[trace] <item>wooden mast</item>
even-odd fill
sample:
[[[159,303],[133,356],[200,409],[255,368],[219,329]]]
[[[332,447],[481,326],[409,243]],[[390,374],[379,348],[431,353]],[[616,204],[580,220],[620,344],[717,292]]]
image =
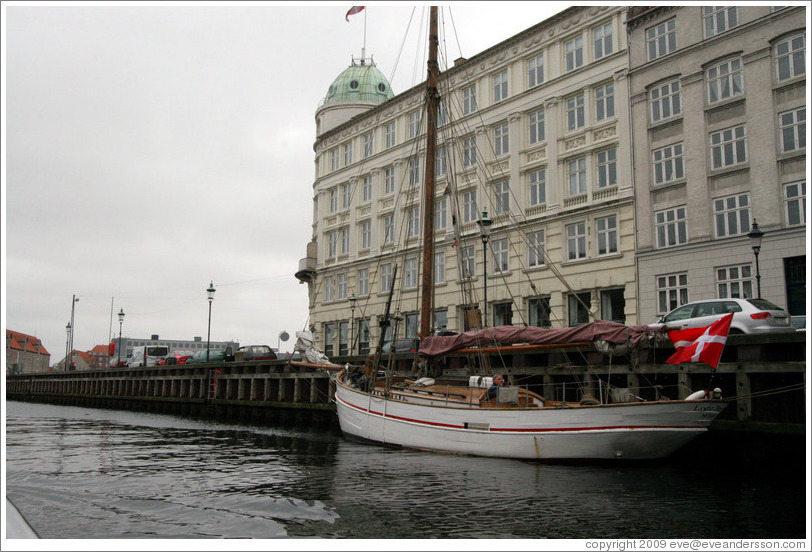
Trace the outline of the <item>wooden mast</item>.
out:
[[[423,214],[423,252],[422,265],[420,326],[418,334],[420,338],[430,335],[433,323],[434,281],[434,221],[435,199],[434,187],[436,151],[436,132],[439,97],[437,85],[439,70],[437,59],[438,55],[438,25],[437,6],[430,6],[429,55],[427,67],[426,114],[426,145]]]

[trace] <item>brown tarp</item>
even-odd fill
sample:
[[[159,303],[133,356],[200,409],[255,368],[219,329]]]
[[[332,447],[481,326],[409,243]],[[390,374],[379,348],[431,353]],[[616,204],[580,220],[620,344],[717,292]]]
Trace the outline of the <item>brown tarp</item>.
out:
[[[578,326],[560,329],[548,329],[536,327],[501,326],[466,332],[448,336],[427,336],[420,341],[419,355],[431,357],[449,353],[457,350],[475,347],[487,347],[497,345],[510,345],[522,343],[535,344],[561,344],[591,342],[602,340],[615,345],[625,344],[636,345],[646,336],[655,336],[661,329],[644,326],[629,326],[619,323],[607,321],[598,321]]]

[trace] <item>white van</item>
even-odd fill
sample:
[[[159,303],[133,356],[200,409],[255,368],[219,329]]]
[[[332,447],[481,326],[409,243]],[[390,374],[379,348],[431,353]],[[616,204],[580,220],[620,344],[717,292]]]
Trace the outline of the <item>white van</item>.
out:
[[[152,345],[150,346],[137,346],[133,348],[128,356],[127,367],[151,366],[155,366],[160,360],[165,358],[169,353],[169,347],[165,346],[160,346]]]

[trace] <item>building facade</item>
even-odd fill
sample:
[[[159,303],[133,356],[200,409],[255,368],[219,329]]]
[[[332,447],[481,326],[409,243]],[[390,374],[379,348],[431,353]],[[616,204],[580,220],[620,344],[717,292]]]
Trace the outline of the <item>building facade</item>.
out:
[[[631,155],[627,40],[624,7],[573,7],[469,59],[461,59],[441,73],[438,85],[441,98],[436,166],[434,330],[462,331],[478,325],[483,315],[488,325],[513,324],[563,327],[598,318],[636,324],[635,230]],[[400,320],[396,337],[413,337],[418,329],[420,244],[422,232],[420,199],[424,167],[424,88],[423,84],[346,119],[334,115],[352,99],[330,102],[327,97],[317,113],[313,238],[296,276],[309,285],[311,327],[328,355],[367,352],[379,341],[379,324],[397,265],[392,313]],[[478,223],[485,211],[493,221],[487,247],[482,244]]]
[[[11,374],[16,373],[22,373],[45,372],[49,371],[50,361],[50,354],[44,347],[39,339],[33,336],[10,330],[6,330],[6,371]]]
[[[735,6],[630,7],[629,22],[632,140],[635,166],[639,314],[646,323],[688,301],[722,297],[757,297],[760,277],[761,296],[797,315],[806,315],[806,148],[805,7]],[[747,235],[755,222],[764,235],[757,261]]]

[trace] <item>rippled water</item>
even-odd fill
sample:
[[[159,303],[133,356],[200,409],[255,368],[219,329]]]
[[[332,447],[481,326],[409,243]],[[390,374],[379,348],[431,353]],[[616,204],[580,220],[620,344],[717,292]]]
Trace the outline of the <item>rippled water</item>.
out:
[[[262,538],[308,537],[368,539],[379,538],[803,538],[806,521],[803,447],[746,454],[754,447],[728,448],[697,446],[667,462],[630,466],[560,465],[393,450],[348,442],[333,428],[254,426],[145,413],[7,402],[6,492],[43,538]]]

